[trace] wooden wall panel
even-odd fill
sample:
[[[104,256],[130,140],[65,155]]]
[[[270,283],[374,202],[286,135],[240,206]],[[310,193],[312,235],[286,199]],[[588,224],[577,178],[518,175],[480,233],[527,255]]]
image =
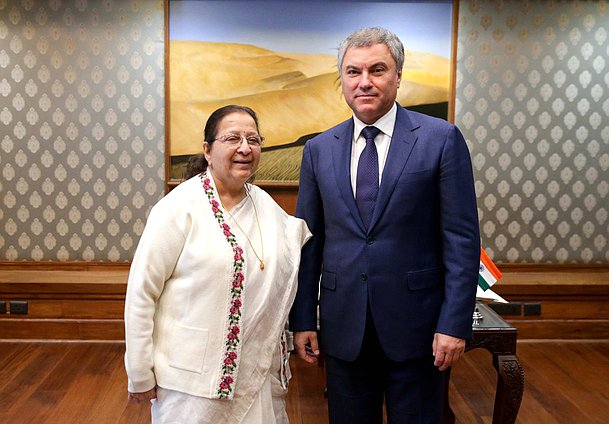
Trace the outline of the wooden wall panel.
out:
[[[74,299],[33,299],[25,297],[19,299],[28,301],[28,319],[38,318],[49,319],[123,319],[124,305],[124,298],[116,300],[101,300],[85,298],[79,298],[76,294]],[[8,315],[5,319],[10,319],[23,318],[23,315]]]
[[[516,320],[506,319],[518,329],[518,336],[519,340],[539,339],[576,339],[580,340],[584,339],[605,340],[609,340],[609,320],[592,320],[570,319],[522,319]]]
[[[28,301],[28,315],[0,314],[0,339],[122,340],[124,336],[123,319],[124,298],[129,270],[129,264],[110,265],[73,263],[59,263],[56,270],[51,263],[0,263],[0,300],[8,306],[11,300]],[[527,317],[522,311],[517,315],[504,315],[504,319],[519,329],[519,339],[609,339],[609,267],[511,266],[500,266],[505,276],[493,287],[498,293],[514,304],[528,302],[539,303],[541,314]]]
[[[283,184],[265,183],[261,183],[260,186],[271,195],[276,202],[289,214],[294,215],[296,210],[298,187],[296,184]]]
[[[7,340],[23,339],[34,340],[76,340],[99,341],[124,341],[124,324],[122,319],[93,320],[79,319],[55,319],[17,318],[0,318],[0,340]]]

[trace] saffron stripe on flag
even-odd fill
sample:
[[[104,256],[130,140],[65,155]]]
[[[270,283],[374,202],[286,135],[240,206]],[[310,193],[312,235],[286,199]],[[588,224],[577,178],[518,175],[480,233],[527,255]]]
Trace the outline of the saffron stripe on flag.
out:
[[[485,251],[481,248],[481,253],[480,260],[488,270],[493,276],[496,282],[498,280],[502,277],[502,274],[496,266],[488,256]]]

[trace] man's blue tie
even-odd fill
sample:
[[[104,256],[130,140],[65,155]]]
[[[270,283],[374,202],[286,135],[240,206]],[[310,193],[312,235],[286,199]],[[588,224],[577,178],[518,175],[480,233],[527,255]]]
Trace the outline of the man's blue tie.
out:
[[[379,186],[379,169],[377,149],[374,140],[381,130],[373,126],[366,126],[361,133],[366,141],[366,145],[360,156],[357,169],[356,190],[356,202],[362,219],[367,229],[373,212]]]

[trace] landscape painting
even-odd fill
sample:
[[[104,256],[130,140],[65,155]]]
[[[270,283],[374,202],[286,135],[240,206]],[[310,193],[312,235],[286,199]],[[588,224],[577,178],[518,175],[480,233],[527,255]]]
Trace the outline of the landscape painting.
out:
[[[382,26],[396,33],[405,45],[405,64],[397,101],[403,106],[447,119],[451,66],[452,2],[290,1],[172,1],[169,6],[169,138],[172,180],[181,180],[184,164],[190,156],[201,152],[204,124],[213,110],[228,104],[246,105],[254,109],[259,117],[261,134],[266,138],[256,182],[297,183],[303,146],[308,139],[350,117],[351,113],[342,96],[336,60],[337,49],[341,40],[354,30],[366,26]]]

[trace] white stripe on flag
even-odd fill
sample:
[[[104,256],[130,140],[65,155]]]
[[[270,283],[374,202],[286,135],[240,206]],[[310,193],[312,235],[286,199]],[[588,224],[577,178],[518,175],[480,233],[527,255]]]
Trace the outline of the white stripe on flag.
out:
[[[497,280],[490,271],[486,267],[481,261],[480,263],[479,274],[485,281],[488,285],[490,287],[494,285],[497,281]]]

